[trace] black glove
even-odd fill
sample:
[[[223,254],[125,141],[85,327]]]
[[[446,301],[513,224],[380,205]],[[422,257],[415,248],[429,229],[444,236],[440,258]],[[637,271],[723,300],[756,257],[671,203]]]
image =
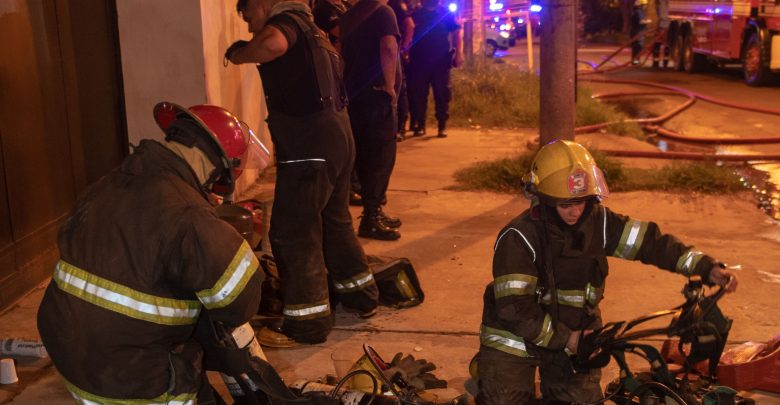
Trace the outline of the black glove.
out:
[[[233,53],[238,50],[244,48],[250,42],[243,40],[238,40],[233,43],[226,51],[224,55],[225,60],[230,60]]]
[[[610,351],[605,346],[611,336],[608,334],[603,334],[601,329],[585,335],[582,335],[579,341],[576,355],[573,359],[573,365],[577,372],[584,372],[590,369],[597,368],[603,368],[610,362]]]
[[[427,389],[447,388],[447,381],[438,378],[430,372],[426,372],[419,375],[411,379],[408,383],[412,386],[419,391]]]

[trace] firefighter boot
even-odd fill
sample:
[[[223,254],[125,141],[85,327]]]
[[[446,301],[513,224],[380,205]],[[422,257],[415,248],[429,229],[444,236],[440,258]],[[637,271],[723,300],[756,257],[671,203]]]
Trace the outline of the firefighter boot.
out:
[[[380,209],[376,208],[373,209],[365,208],[358,230],[358,236],[366,238],[391,241],[399,239],[401,235],[398,231],[385,225],[380,218]]]
[[[402,224],[400,218],[388,216],[380,207],[378,210],[378,215],[380,222],[384,225],[389,228],[395,229],[399,228]]]

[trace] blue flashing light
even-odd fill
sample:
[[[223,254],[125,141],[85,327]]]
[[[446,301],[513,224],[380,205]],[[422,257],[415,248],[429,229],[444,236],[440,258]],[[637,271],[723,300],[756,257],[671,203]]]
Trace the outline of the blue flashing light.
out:
[[[499,11],[503,9],[504,5],[503,3],[493,3],[489,5],[490,12],[491,11]]]
[[[500,20],[500,18],[498,17],[494,17],[493,21],[495,22],[499,22]]]
[[[537,4],[534,4],[529,7],[529,11],[532,12],[536,13],[541,11],[542,10],[542,6]]]
[[[453,13],[455,13],[456,12],[458,7],[456,3],[450,3],[448,6],[449,11]]]
[[[522,24],[524,23],[524,19],[522,18],[517,18],[517,22],[518,24]]]

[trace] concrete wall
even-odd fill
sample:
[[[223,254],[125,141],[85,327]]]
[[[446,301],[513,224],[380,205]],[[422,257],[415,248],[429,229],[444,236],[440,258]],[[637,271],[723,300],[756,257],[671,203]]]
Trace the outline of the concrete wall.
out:
[[[118,0],[117,9],[129,141],[133,145],[146,138],[162,140],[163,135],[153,120],[151,113],[156,102],[166,100],[185,106],[206,103],[222,106],[237,115],[252,127],[270,149],[270,138],[264,122],[266,112],[258,73],[253,65],[223,67],[223,52],[235,39],[251,39],[244,23],[235,11],[235,1],[194,0]],[[245,172],[239,180],[239,191],[255,180],[256,173]]]

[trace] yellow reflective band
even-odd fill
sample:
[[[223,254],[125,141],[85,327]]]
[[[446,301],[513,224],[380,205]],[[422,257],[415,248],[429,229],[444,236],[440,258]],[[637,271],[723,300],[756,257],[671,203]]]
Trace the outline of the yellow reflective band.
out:
[[[493,287],[496,299],[514,295],[522,296],[523,295],[534,295],[538,278],[534,276],[522,274],[507,274],[495,278]]]
[[[254,253],[245,240],[238,249],[234,257],[219,279],[211,289],[199,291],[196,294],[198,298],[203,304],[208,309],[222,308],[232,303],[243,290],[249,280],[256,271],[259,263]]]
[[[599,288],[595,288],[590,283],[586,286],[586,290],[557,290],[558,304],[579,308],[582,308],[586,302],[594,306],[601,300],[603,292],[603,287]],[[550,293],[548,292],[542,297],[541,302],[548,305],[552,302]]]
[[[488,347],[510,354],[521,357],[532,357],[528,353],[523,339],[509,332],[481,325],[480,332],[480,341],[482,345]]]
[[[405,298],[409,299],[418,298],[418,293],[413,287],[411,282],[407,275],[404,271],[400,271],[397,276],[395,280],[395,284],[398,289]]]
[[[618,245],[612,256],[630,260],[634,260],[642,244],[644,236],[648,226],[648,222],[633,220],[626,221],[626,223]]]
[[[305,320],[328,316],[330,312],[329,302],[327,298],[325,300],[311,304],[285,305],[283,309],[283,315],[289,318],[295,318],[295,320]]]
[[[552,319],[550,314],[546,314],[543,323],[540,333],[533,341],[534,344],[541,347],[547,347],[554,333],[552,326]]]
[[[174,396],[168,393],[165,393],[157,397],[149,399],[115,399],[103,397],[89,393],[80,389],[65,379],[66,387],[77,404],[84,405],[192,405],[196,404],[196,399],[197,393],[187,393]]]
[[[180,300],[160,297],[140,292],[90,273],[84,270],[60,260],[57,264],[53,275],[53,279],[61,290],[85,301],[103,308],[137,319],[165,325],[186,325],[196,323],[200,310],[200,302],[193,300]]]
[[[698,251],[688,250],[678,259],[676,266],[676,271],[684,275],[688,276],[692,275],[698,263],[704,255],[703,253]]]
[[[361,289],[367,286],[375,283],[373,275],[374,274],[369,271],[358,274],[358,275],[346,280],[336,281],[333,282],[334,287],[338,292],[342,293],[353,292]]]

